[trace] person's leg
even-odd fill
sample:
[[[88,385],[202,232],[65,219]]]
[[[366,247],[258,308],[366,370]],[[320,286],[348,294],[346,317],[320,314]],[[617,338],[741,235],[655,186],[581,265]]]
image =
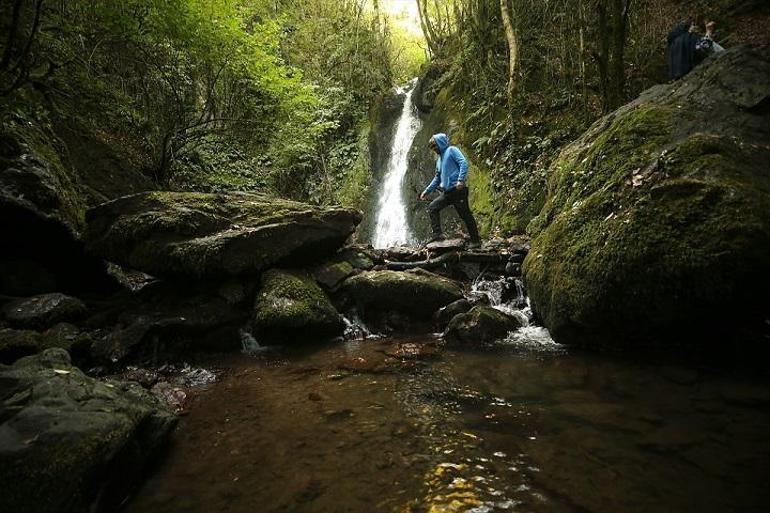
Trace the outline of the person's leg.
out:
[[[468,187],[454,193],[456,195],[454,199],[453,204],[459,216],[466,225],[472,243],[480,243],[480,238],[477,225],[469,206],[468,200],[469,194]]]
[[[451,202],[447,194],[442,192],[440,195],[429,204],[428,209],[431,225],[432,235],[433,238],[442,237],[442,231],[440,217],[440,211],[447,207]]]

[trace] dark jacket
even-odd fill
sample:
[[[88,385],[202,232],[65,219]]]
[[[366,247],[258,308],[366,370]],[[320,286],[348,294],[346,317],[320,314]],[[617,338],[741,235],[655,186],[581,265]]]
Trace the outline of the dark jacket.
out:
[[[668,35],[668,56],[669,78],[673,79],[677,79],[682,77],[691,71],[701,60],[700,56],[696,50],[696,47],[701,38],[698,34],[689,32],[690,22],[684,22],[677,25]]]

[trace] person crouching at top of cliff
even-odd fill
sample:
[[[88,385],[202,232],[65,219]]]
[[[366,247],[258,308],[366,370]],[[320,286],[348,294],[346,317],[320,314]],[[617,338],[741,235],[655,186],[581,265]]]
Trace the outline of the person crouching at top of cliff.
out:
[[[466,226],[470,237],[469,248],[478,248],[481,244],[478,228],[468,203],[469,192],[466,184],[469,166],[465,157],[458,147],[450,146],[448,135],[439,133],[432,136],[429,142],[429,146],[438,156],[434,178],[420,195],[420,200],[425,200],[435,189],[439,188],[441,192],[439,196],[431,202],[428,208],[431,223],[432,237],[429,242],[439,241],[443,239],[440,217],[440,211],[452,204]]]

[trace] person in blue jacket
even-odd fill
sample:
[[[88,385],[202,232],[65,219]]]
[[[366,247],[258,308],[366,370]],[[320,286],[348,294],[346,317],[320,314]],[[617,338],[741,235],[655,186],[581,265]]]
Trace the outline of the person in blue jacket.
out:
[[[469,193],[467,184],[468,162],[458,147],[450,146],[448,135],[439,133],[432,136],[429,142],[430,147],[438,156],[434,178],[420,195],[420,200],[425,200],[435,190],[439,187],[441,194],[431,202],[428,208],[431,223],[432,235],[430,242],[443,240],[440,218],[440,211],[452,204],[467,227],[470,238],[469,248],[480,248],[480,238],[477,225],[470,209],[468,202]]]

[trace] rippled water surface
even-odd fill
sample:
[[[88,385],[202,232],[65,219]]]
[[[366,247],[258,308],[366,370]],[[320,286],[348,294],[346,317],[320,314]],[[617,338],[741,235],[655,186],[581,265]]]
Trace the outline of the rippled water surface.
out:
[[[209,363],[224,370],[219,383],[198,396],[175,434],[172,449],[127,507],[130,513],[171,512],[489,512],[493,511],[618,513],[623,512],[770,512],[770,387],[765,383],[670,366],[636,364],[563,351],[532,327],[528,331],[492,349],[462,352],[436,348],[434,338],[372,340],[236,357]]]

